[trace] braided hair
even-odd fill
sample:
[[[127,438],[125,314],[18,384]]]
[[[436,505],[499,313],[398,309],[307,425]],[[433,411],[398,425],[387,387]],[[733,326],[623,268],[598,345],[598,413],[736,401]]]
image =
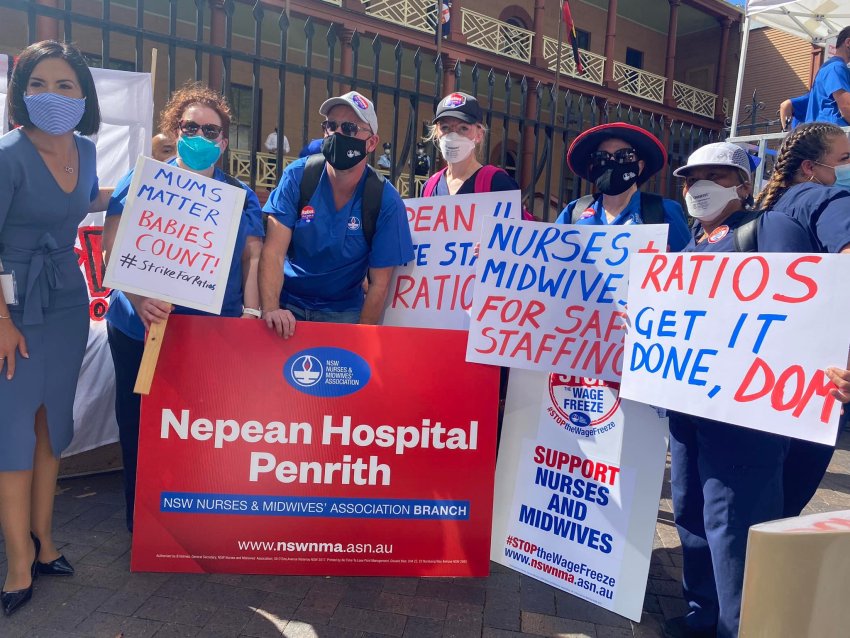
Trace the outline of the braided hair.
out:
[[[756,199],[756,207],[766,210],[771,209],[787,190],[798,181],[798,176],[802,162],[806,160],[815,161],[821,160],[829,150],[832,138],[845,135],[841,128],[835,125],[823,122],[813,122],[798,126],[794,131],[785,138],[778,152],[776,161],[767,186],[761,191]]]

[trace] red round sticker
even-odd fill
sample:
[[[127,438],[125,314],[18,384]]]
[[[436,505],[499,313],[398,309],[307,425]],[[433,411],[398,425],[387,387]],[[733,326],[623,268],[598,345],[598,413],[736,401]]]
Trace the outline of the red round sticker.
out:
[[[581,214],[580,219],[585,219],[596,216],[595,215],[595,210],[591,207],[589,207]]]
[[[313,207],[309,206],[305,206],[301,212],[301,219],[308,223],[313,221],[315,215],[315,211]]]
[[[727,235],[729,231],[729,227],[726,225],[722,225],[714,230],[708,237],[708,241],[711,243],[715,243],[721,240]]]

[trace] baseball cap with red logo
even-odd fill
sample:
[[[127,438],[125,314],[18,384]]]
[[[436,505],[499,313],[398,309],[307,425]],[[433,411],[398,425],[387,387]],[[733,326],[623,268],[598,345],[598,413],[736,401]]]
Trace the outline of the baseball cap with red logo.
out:
[[[432,123],[436,124],[438,120],[444,117],[452,117],[471,124],[481,122],[482,118],[482,111],[479,103],[476,98],[468,94],[460,92],[454,92],[441,99],[438,105],[434,119]]]
[[[339,105],[351,107],[360,120],[367,124],[370,128],[373,134],[377,134],[378,130],[378,122],[373,103],[357,91],[351,91],[341,96],[330,98],[321,105],[319,111],[321,115],[326,116],[332,108]]]

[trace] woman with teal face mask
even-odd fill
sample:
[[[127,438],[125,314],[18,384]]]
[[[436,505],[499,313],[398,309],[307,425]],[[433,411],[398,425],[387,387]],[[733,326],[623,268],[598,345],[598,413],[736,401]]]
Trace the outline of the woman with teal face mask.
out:
[[[100,112],[93,79],[78,48],[46,40],[27,47],[18,58],[10,80],[6,114],[19,127],[0,138],[0,272],[4,292],[0,296],[0,526],[4,536],[7,564],[0,599],[4,613],[9,616],[31,599],[36,575],[69,576],[75,571],[58,550],[52,538],[53,503],[60,456],[73,437],[73,405],[77,381],[86,348],[89,327],[88,292],[74,250],[78,226],[89,212],[104,210],[111,190],[99,190],[94,143],[82,136],[96,134],[100,125]]]
[[[229,176],[216,165],[227,145],[230,120],[230,108],[222,95],[201,84],[191,83],[174,93],[160,116],[160,131],[176,139],[177,156],[167,163],[246,190],[246,196],[220,316],[256,319],[261,316],[257,274],[264,233],[259,202],[256,195],[248,186]],[[142,355],[146,328],[167,318],[170,313],[187,314],[207,314],[154,299],[113,290],[107,316],[107,331],[116,374],[116,414],[123,457],[127,528],[132,532],[140,406],[140,397],[133,390]],[[104,243],[108,260],[133,175],[132,171],[119,182],[109,203],[104,230]]]

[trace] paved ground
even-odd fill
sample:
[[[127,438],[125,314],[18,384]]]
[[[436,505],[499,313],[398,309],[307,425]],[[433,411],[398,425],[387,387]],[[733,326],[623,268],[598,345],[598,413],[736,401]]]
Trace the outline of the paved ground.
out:
[[[244,637],[333,638],[395,636],[406,638],[451,637],[515,638],[537,636],[609,638],[658,637],[662,620],[682,613],[683,604],[680,593],[681,552],[672,519],[668,484],[662,496],[642,623],[634,623],[493,563],[489,579],[329,578],[129,573],[130,537],[124,529],[120,473],[61,481],[56,506],[55,536],[67,558],[77,567],[77,574],[69,579],[42,578],[37,581],[33,601],[11,618],[0,617],[0,637],[78,637]],[[829,471],[808,511],[850,510],[850,434],[844,433]],[[4,571],[5,555],[0,552],[0,571]]]

